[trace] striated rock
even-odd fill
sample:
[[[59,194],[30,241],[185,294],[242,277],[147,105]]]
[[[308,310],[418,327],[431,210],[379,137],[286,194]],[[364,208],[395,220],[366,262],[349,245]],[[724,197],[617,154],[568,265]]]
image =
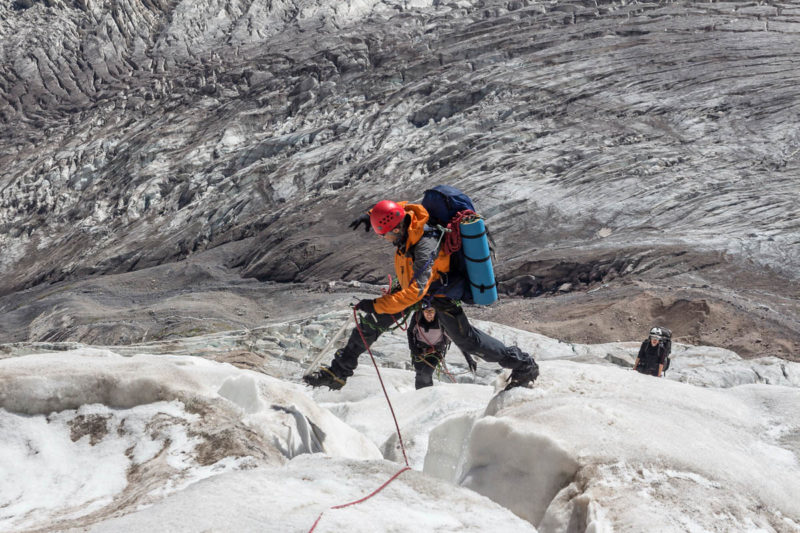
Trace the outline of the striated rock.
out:
[[[497,276],[505,293],[528,297],[551,293],[570,283],[570,293],[638,279],[664,287],[711,286],[733,306],[765,305],[779,310],[771,320],[800,339],[798,268],[798,177],[800,154],[795,114],[800,91],[797,46],[800,10],[792,4],[571,2],[477,0],[450,2],[283,0],[277,2],[124,0],[117,2],[20,0],[0,6],[0,282],[0,314],[31,303],[25,290],[45,284],[142,271],[233,242],[248,242],[245,251],[216,255],[218,262],[259,281],[304,282],[339,279],[378,282],[385,277],[386,251],[346,230],[347,222],[382,197],[417,200],[426,186],[453,183],[473,195],[498,244]]]

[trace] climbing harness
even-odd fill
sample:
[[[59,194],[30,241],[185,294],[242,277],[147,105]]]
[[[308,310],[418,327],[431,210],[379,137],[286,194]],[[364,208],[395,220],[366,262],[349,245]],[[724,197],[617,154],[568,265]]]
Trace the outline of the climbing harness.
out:
[[[428,361],[428,357],[432,354],[427,352],[427,354],[423,354],[414,359],[413,362],[422,362],[437,371],[437,379],[441,380],[441,373],[444,372],[450,379],[454,383],[458,382],[448,370],[444,361],[444,355],[437,357],[437,365],[435,366]],[[427,337],[423,331],[419,327],[419,319],[417,319],[417,323],[415,325],[424,342],[433,348],[434,344]],[[447,340],[447,346],[445,349],[445,353],[448,348],[451,341]],[[434,353],[439,353],[434,351]]]

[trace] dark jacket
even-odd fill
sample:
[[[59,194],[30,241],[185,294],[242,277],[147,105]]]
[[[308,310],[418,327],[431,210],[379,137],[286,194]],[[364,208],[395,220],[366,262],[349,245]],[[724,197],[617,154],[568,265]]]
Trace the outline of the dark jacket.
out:
[[[666,349],[663,343],[659,342],[656,346],[653,346],[648,338],[641,345],[638,356],[640,369],[648,370],[652,370],[657,372],[659,365],[664,365],[666,361]]]

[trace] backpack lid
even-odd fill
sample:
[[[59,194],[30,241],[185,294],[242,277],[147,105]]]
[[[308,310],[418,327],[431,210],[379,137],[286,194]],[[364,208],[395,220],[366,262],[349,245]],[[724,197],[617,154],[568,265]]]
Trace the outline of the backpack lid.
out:
[[[469,196],[458,189],[454,187],[446,185],[439,185],[424,192],[421,204],[429,214],[431,222],[435,224],[439,224],[444,226],[458,213],[465,210],[475,211],[473,204]]]

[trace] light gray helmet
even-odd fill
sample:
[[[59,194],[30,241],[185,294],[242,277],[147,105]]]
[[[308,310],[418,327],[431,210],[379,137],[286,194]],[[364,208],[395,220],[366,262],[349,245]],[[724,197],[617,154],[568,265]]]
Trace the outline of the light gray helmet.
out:
[[[658,327],[654,327],[650,330],[649,335],[650,337],[654,337],[660,339],[664,338],[663,337],[663,332],[661,328]]]

